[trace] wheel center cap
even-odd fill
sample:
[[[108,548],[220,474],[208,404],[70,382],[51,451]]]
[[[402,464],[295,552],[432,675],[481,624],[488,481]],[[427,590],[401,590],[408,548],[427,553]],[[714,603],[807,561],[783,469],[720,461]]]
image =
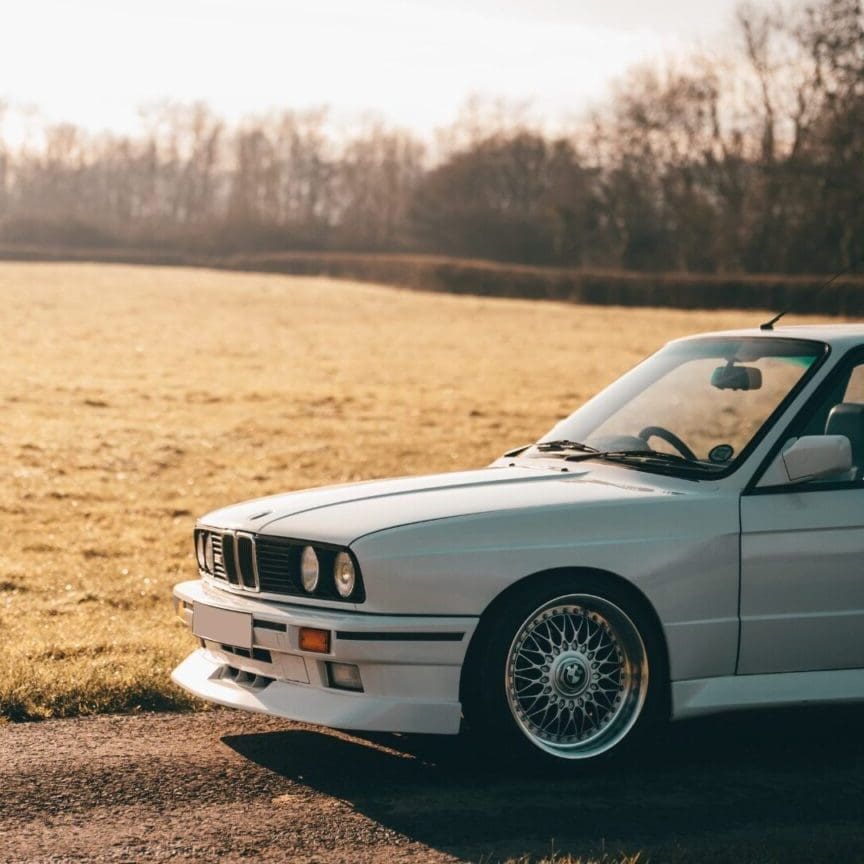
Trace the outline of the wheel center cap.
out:
[[[591,678],[589,664],[580,656],[562,656],[554,666],[552,678],[556,689],[563,695],[570,697],[580,695],[588,686]]]

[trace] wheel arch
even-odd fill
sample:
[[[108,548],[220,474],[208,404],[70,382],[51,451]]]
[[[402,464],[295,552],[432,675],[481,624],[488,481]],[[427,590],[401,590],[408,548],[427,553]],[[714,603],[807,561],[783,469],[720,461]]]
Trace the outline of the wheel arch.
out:
[[[464,706],[475,686],[474,677],[478,672],[478,658],[481,653],[496,615],[508,605],[533,592],[538,585],[557,579],[576,579],[583,577],[602,580],[626,596],[628,605],[632,603],[635,614],[653,630],[661,655],[658,659],[661,667],[659,678],[666,713],[671,715],[670,662],[668,645],[659,615],[648,597],[632,582],[611,571],[595,568],[574,566],[548,569],[530,574],[511,584],[497,595],[483,611],[468,646],[460,675],[459,698]]]

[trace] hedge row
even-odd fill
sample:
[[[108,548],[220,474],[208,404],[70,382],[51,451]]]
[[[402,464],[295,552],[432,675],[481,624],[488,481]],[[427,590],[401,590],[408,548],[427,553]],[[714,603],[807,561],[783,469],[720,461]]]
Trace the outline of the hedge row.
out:
[[[828,288],[823,288],[829,277],[821,275],[774,275],[663,273],[562,269],[502,265],[491,262],[414,255],[299,252],[243,254],[224,257],[204,257],[171,251],[159,252],[133,250],[0,247],[0,259],[34,261],[87,261],[180,266],[194,266],[247,271],[335,277],[388,284],[408,289],[484,296],[548,300],[600,305],[653,306],[694,309],[728,308],[778,310],[848,316],[864,315],[864,276],[840,275]]]

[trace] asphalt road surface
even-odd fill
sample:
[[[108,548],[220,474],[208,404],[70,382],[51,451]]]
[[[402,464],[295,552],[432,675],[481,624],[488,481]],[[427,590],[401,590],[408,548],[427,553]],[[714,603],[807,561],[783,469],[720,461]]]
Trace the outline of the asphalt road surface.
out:
[[[864,709],[845,708],[727,717],[673,725],[645,758],[598,775],[561,776],[512,770],[504,753],[497,765],[480,760],[462,739],[342,734],[258,716],[220,710],[184,715],[158,714],[0,725],[0,862],[204,861],[431,862],[462,860],[493,862],[527,854],[541,859],[552,851],[584,856],[643,850],[651,861],[769,862],[864,861]]]

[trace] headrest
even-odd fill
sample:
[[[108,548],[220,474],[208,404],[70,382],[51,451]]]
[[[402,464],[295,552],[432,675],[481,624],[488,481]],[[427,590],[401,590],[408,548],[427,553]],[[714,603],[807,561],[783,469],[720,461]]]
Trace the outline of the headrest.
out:
[[[842,403],[834,406],[830,411],[826,422],[825,435],[843,435],[849,439],[852,447],[853,461],[856,465],[861,465],[864,454],[864,404],[850,403]]]

